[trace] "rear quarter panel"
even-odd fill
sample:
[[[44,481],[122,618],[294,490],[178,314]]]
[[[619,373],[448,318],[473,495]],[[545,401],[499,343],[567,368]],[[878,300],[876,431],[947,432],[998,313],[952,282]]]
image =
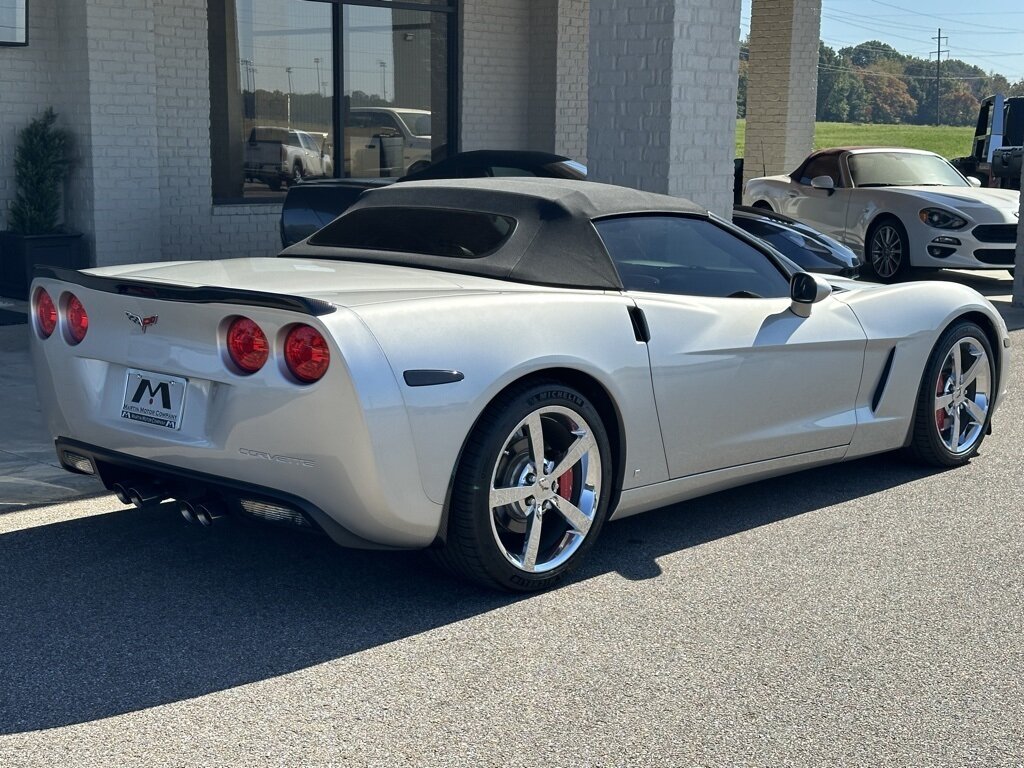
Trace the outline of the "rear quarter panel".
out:
[[[393,369],[407,409],[424,491],[433,502],[443,504],[465,440],[482,412],[500,392],[517,380],[557,368],[567,368],[590,376],[608,392],[620,415],[625,445],[625,488],[667,479],[665,456],[653,395],[646,343],[636,341],[628,312],[632,302],[620,294],[558,290],[458,296],[362,306],[356,310],[380,344]],[[405,386],[402,373],[411,369],[459,370],[466,378],[456,383],[422,387]]]

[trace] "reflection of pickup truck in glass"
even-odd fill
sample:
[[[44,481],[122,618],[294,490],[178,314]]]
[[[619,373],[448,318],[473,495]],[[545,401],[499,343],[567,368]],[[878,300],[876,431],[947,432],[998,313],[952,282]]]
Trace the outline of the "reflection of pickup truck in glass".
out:
[[[348,111],[345,129],[346,140],[345,175],[358,178],[399,177],[425,169],[431,162],[431,112],[426,110],[384,107],[355,107]]]
[[[307,178],[333,176],[333,162],[328,150],[328,134],[276,127],[257,126],[251,130],[245,151],[245,177],[247,181],[261,181],[274,190],[279,190],[283,182],[293,185]]]

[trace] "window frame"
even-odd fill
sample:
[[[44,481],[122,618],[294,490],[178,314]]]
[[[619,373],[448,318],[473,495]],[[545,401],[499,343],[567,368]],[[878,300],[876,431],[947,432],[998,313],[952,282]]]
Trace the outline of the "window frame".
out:
[[[707,296],[700,294],[690,294],[653,290],[633,289],[627,288],[622,280],[618,262],[612,254],[600,233],[597,225],[607,221],[638,218],[660,218],[687,219],[705,222],[733,236],[762,256],[778,273],[788,286],[796,272],[800,271],[799,266],[773,248],[729,221],[710,212],[706,215],[687,212],[657,211],[648,211],[606,215],[592,220],[591,224],[600,243],[619,277],[623,293],[643,292],[661,296],[718,299],[741,299],[748,302],[749,298],[722,296]],[[760,297],[764,300],[777,300],[782,297]]]
[[[446,101],[445,110],[446,130],[443,143],[447,148],[447,157],[461,152],[461,79],[460,74],[461,52],[459,0],[428,0],[424,2],[410,2],[403,0],[303,0],[312,3],[331,5],[331,19],[330,30],[333,50],[329,65],[332,76],[332,130],[333,142],[325,143],[321,151],[335,159],[331,178],[345,178],[343,157],[346,138],[342,105],[344,97],[344,61],[343,10],[345,6],[361,6],[392,10],[405,10],[444,14],[446,18]],[[272,198],[218,197],[211,192],[212,206],[282,206],[285,195]],[[207,48],[213,58],[213,24]],[[211,67],[210,94],[212,99],[213,70]],[[213,124],[211,124],[211,146],[217,143],[212,138]],[[211,174],[215,172],[211,162]]]
[[[6,40],[0,39],[0,47],[28,47],[30,40],[30,4],[29,0],[24,0],[24,6],[25,23],[24,28],[24,38],[21,40]]]

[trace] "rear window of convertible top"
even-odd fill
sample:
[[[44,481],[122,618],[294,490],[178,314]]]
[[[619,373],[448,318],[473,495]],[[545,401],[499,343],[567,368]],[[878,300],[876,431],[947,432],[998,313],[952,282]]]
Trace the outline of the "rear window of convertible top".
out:
[[[312,245],[385,251],[393,251],[456,258],[478,258],[493,252],[512,234],[516,221],[509,217],[481,212],[434,208],[374,207],[358,209],[345,214],[312,236],[308,242]]]

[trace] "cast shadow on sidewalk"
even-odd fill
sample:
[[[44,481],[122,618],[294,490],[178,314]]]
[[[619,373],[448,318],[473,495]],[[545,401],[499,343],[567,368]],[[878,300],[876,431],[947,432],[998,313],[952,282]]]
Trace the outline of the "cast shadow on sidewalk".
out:
[[[262,526],[234,524],[207,531],[187,525],[169,504],[152,511],[125,510],[0,535],[0,681],[0,735],[64,726],[187,699],[292,672],[501,608],[521,598],[484,591],[457,581],[433,569],[422,554],[343,551],[324,539]],[[634,517],[608,526],[575,581],[615,572],[630,580],[658,577],[658,557],[883,490],[927,476],[931,470],[909,465],[891,454],[771,480]]]

